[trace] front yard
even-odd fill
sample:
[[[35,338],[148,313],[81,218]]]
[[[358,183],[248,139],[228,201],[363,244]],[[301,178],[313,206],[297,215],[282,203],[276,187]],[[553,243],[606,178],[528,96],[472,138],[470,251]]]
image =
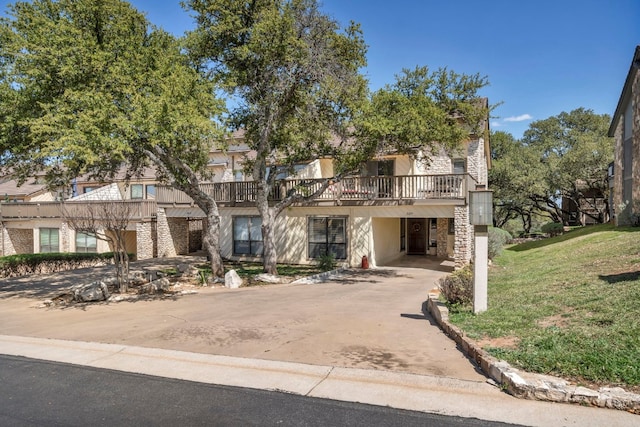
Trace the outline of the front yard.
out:
[[[450,320],[494,356],[524,370],[563,377],[585,385],[617,385],[636,392],[640,390],[640,282],[640,228],[615,228],[609,225],[582,228],[558,237],[509,247],[496,260],[489,273],[489,311],[476,316],[469,311],[452,310]]]

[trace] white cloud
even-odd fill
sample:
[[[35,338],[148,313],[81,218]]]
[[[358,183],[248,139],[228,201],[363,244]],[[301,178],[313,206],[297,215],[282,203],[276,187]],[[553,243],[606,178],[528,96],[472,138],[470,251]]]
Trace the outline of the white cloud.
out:
[[[503,125],[500,122],[496,121],[492,121],[491,123],[491,127],[500,127]]]
[[[521,114],[523,115],[509,117],[505,118],[504,119],[505,122],[519,122],[533,119],[533,117],[529,114]]]

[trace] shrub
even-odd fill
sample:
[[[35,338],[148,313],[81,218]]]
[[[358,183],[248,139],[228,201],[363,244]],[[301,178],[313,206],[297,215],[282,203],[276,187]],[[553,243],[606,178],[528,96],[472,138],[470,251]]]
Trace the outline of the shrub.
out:
[[[439,287],[441,291],[441,294],[450,305],[469,305],[473,300],[473,275],[471,266],[469,264],[463,268],[439,280]]]
[[[111,251],[106,253],[47,253],[21,254],[6,256],[0,258],[0,277],[14,277],[23,275],[49,273],[93,266],[102,265],[112,262],[113,256]],[[130,260],[134,260],[134,255],[129,253]]]
[[[317,261],[317,267],[322,271],[330,271],[335,269],[336,265],[335,256],[331,253],[320,256]]]
[[[562,234],[564,231],[564,227],[562,223],[552,222],[544,224],[541,228],[541,231],[546,234],[550,236],[556,236]]]
[[[499,228],[495,228],[491,227],[488,231],[488,255],[489,259],[493,259],[498,256],[501,252],[505,244],[506,244],[513,239],[512,235],[507,231]]]

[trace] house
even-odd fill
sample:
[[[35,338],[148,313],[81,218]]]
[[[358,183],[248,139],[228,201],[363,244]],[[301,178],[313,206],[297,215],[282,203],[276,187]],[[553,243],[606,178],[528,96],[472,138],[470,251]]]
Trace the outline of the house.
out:
[[[640,44],[636,49],[607,135],[615,138],[614,163],[612,170],[613,176],[613,209],[615,213],[615,225],[637,224],[640,217],[640,74]]]
[[[332,254],[341,265],[360,266],[364,256],[372,266],[382,266],[406,255],[422,255],[451,260],[459,267],[471,260],[473,229],[469,224],[469,191],[487,187],[487,173],[490,166],[488,121],[485,121],[482,135],[470,135],[456,153],[437,152],[417,158],[386,152],[368,162],[360,175],[345,177],[331,185],[314,201],[295,204],[283,211],[276,220],[278,261],[282,263],[307,264],[326,254]],[[201,249],[205,216],[187,195],[171,187],[157,184],[153,174],[126,183],[122,181],[98,184],[78,178],[73,196],[67,201],[80,205],[103,203],[107,200],[122,199],[136,206],[127,229],[127,249],[139,259],[187,254]],[[213,196],[217,203],[221,218],[221,255],[226,259],[260,261],[262,251],[261,219],[255,206],[255,183],[243,173],[243,161],[253,154],[243,142],[241,133],[233,133],[226,150],[211,150],[209,166],[214,174],[210,182],[202,183],[201,188]],[[55,201],[45,203],[26,198],[23,203],[2,203],[0,207],[3,236],[2,254],[53,251],[108,250],[81,233],[73,232],[60,215],[60,203]],[[334,176],[332,159],[321,158],[297,166],[292,176],[281,175],[270,199],[275,203],[290,189],[304,183],[312,188]]]

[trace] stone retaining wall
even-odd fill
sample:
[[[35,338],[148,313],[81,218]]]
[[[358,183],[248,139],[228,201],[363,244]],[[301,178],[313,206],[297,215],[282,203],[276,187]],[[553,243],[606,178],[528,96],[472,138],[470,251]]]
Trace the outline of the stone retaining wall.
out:
[[[633,413],[640,414],[640,395],[628,392],[618,387],[613,388],[602,387],[598,391],[574,385],[563,379],[546,375],[527,373],[511,367],[507,362],[494,358],[481,348],[472,340],[464,336],[464,331],[449,322],[449,313],[447,307],[442,303],[438,301],[438,296],[430,293],[427,302],[427,309],[446,334],[451,337],[470,358],[475,361],[485,374],[497,383],[513,396],[526,399],[567,403],[585,404],[598,407],[625,410]]]

